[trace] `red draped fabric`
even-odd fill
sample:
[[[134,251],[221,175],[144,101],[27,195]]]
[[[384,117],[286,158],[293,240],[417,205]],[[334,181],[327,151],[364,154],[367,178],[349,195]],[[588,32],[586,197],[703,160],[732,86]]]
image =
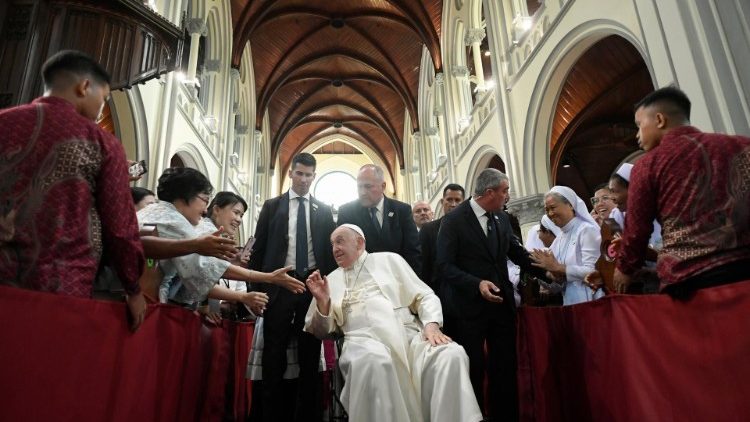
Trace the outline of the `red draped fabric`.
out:
[[[237,327],[225,322],[223,327],[206,327],[200,317],[181,308],[164,305],[150,306],[144,323],[137,333],[130,333],[127,327],[125,304],[63,296],[0,286],[0,420],[5,421],[220,421],[224,413],[226,387],[232,358],[241,358],[241,382],[236,379],[240,367],[234,374],[235,393],[248,396],[249,390],[241,390],[244,384],[244,369],[253,327]],[[245,407],[234,411],[240,413],[249,410]]]
[[[519,314],[519,388],[523,421],[747,421],[750,413],[750,281],[701,290],[687,302],[676,301],[665,295],[637,296],[612,296],[581,305],[553,308],[523,308]]]

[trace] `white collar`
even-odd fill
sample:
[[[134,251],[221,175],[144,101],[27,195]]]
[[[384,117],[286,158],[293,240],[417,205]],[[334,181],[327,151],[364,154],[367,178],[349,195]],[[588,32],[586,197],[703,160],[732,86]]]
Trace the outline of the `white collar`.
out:
[[[384,195],[375,207],[379,211],[381,215],[383,215],[384,205],[384,200],[385,198]]]
[[[298,195],[294,190],[290,188],[288,192],[289,192],[289,196],[290,200],[291,202],[291,200],[301,196],[302,195]],[[302,196],[303,197],[309,202],[310,200],[310,194],[308,190],[308,193]]]
[[[483,208],[478,203],[474,198],[475,197],[471,197],[470,200],[470,205],[477,218],[485,216],[485,214],[489,211],[487,211]]]
[[[350,267],[342,268],[345,272],[352,271],[357,267],[364,265],[364,263],[369,253],[365,250]]]

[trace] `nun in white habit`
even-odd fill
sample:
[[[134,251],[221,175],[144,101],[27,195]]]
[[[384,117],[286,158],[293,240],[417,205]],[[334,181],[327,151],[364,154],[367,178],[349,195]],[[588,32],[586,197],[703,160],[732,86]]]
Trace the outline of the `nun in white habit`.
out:
[[[423,421],[476,422],[483,419],[469,379],[469,361],[464,349],[441,332],[442,312],[440,301],[430,288],[420,280],[403,258],[391,252],[366,253],[364,233],[357,225],[343,224],[332,233],[333,253],[339,268],[323,278],[317,271],[308,278],[307,285],[314,298],[307,313],[305,330],[323,339],[335,331],[344,333],[344,343],[339,362],[345,381],[341,399],[351,421],[374,422],[388,421],[419,422]]]
[[[561,230],[551,247],[550,251],[535,250],[532,254],[534,265],[543,268],[549,272],[562,287],[563,291],[563,305],[571,305],[597,299],[605,295],[601,289],[595,292],[584,283],[585,276],[594,271],[596,262],[600,255],[600,247],[601,241],[600,228],[589,213],[585,204],[575,193],[572,189],[562,186],[554,186],[545,196],[545,209],[547,217]]]

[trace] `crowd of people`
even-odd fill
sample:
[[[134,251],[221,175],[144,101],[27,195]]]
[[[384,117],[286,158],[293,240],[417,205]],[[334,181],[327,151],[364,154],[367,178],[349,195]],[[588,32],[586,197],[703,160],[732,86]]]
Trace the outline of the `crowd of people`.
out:
[[[452,183],[444,186],[439,219],[425,200],[410,205],[386,196],[383,169],[368,163],[357,174],[358,198],[336,210],[310,195],[317,164],[313,154],[296,154],[288,172],[290,190],[264,203],[255,228],[254,243],[243,249],[237,242],[247,202],[233,192],[216,192],[206,176],[191,168],[169,168],[159,178],[155,191],[128,186],[127,162],[122,144],[95,123],[109,95],[110,76],[98,63],[80,52],[64,51],[52,56],[43,67],[45,95],[26,105],[0,111],[0,193],[0,283],[64,295],[89,297],[103,266],[110,266],[123,289],[134,332],[144,320],[148,302],[138,281],[147,258],[158,260],[160,272],[158,294],[149,299],[201,312],[208,323],[220,324],[222,318],[258,318],[253,363],[259,366],[255,379],[263,379],[262,420],[322,420],[321,339],[343,338],[339,364],[345,383],[340,398],[351,420],[448,421],[517,420],[516,351],[516,314],[524,302],[523,289],[532,279],[541,295],[560,296],[564,306],[600,299],[605,293],[596,271],[601,249],[600,226],[611,218],[622,229],[613,243],[617,253],[614,283],[618,292],[626,291],[638,269],[656,267],[662,291],[684,301],[697,289],[747,279],[750,266],[750,138],[704,133],[689,125],[690,101],[681,90],[670,86],[651,93],[634,107],[638,141],[645,154],[634,164],[624,163],[595,192],[589,205],[567,186],[553,186],[543,197],[544,214],[522,242],[517,220],[506,211],[512,181],[499,170],[487,169],[478,174],[468,199],[462,186]],[[295,365],[296,388],[291,395],[284,380]]]

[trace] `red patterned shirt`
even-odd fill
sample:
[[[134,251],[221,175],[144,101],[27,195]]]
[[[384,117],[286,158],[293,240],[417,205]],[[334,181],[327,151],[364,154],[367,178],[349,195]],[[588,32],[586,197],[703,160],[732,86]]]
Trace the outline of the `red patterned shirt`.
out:
[[[117,139],[102,130],[93,122],[78,114],[71,103],[58,97],[43,97],[35,100],[30,104],[0,111],[0,283],[76,296],[89,297],[103,251],[109,256],[128,293],[138,292],[138,280],[144,265],[143,249],[140,243],[135,212],[128,186],[127,164],[123,147]]]
[[[628,191],[628,216],[625,223],[621,250],[617,266],[624,274],[631,274],[641,266],[655,217],[662,225],[663,247],[658,256],[657,269],[663,287],[726,264],[750,258],[750,138],[720,134],[703,133],[694,127],[684,126],[669,131],[663,138],[659,146],[647,153],[634,166]]]

